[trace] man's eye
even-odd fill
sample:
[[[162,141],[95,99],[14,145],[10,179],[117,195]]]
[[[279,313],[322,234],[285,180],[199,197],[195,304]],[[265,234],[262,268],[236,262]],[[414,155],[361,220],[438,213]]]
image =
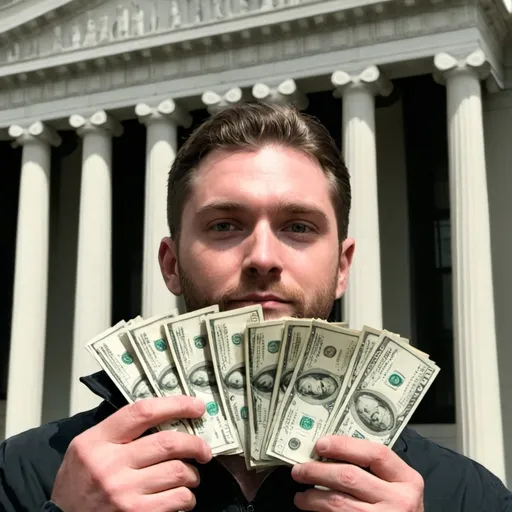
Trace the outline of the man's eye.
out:
[[[232,224],[228,222],[218,222],[212,226],[212,230],[214,231],[221,232],[225,232],[233,230],[234,228],[233,224]]]
[[[289,226],[290,230],[295,233],[307,233],[311,232],[311,228],[305,224],[301,223],[294,223]]]

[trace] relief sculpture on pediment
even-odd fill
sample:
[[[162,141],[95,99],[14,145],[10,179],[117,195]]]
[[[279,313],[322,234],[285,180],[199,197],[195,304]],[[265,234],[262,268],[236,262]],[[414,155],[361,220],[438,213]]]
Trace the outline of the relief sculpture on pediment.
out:
[[[301,0],[119,0],[116,2],[102,3],[91,9],[77,9],[70,18],[61,20],[52,27],[43,30],[33,40],[27,39],[11,42],[7,47],[0,47],[0,61],[13,62],[108,44],[149,35],[207,23],[213,23],[236,16],[246,16],[254,12],[268,11],[295,5]]]

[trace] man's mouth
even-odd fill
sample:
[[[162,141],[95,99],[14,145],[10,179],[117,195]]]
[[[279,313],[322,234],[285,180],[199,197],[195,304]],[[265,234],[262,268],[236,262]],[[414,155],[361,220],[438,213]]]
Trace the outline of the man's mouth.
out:
[[[253,294],[249,294],[231,299],[229,299],[229,303],[233,304],[236,307],[242,307],[246,305],[259,304],[266,309],[279,308],[286,304],[290,303],[279,296],[272,294],[255,293]]]

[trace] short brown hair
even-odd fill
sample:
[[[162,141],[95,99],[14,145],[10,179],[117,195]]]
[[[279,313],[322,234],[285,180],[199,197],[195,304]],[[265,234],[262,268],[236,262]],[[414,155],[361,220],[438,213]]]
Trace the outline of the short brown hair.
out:
[[[317,160],[331,182],[332,188],[332,198],[337,220],[339,241],[343,241],[347,236],[351,200],[350,177],[340,151],[328,131],[320,122],[290,106],[282,106],[251,102],[227,108],[209,118],[194,131],[179,150],[169,173],[167,203],[167,217],[171,236],[178,242],[180,234],[182,215],[185,204],[191,193],[194,172],[205,157],[214,150],[256,150],[270,144],[278,144],[298,150]]]

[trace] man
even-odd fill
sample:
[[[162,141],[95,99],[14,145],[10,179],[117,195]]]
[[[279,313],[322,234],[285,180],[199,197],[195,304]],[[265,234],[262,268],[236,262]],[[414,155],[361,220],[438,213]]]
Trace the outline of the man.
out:
[[[321,457],[336,462],[316,462],[277,468],[263,473],[247,472],[242,457],[212,456],[208,445],[198,437],[170,431],[153,432],[152,427],[172,419],[201,417],[206,406],[191,397],[149,398],[127,406],[105,374],[101,372],[81,380],[105,400],[97,409],[29,431],[4,442],[0,448],[0,509],[7,511],[131,511],[174,512],[193,509],[200,512],[269,511],[290,512],[298,510],[325,512],[475,512],[512,510],[512,495],[495,476],[473,461],[435,445],[406,429],[392,450],[377,443],[341,436],[320,438],[315,448]],[[223,310],[260,303],[267,319],[288,316],[327,318],[335,299],[344,293],[355,245],[347,235],[350,200],[349,175],[335,144],[321,125],[289,108],[248,104],[223,111],[205,122],[180,149],[169,176],[168,217],[171,236],[162,241],[159,256],[163,277],[171,293],[184,296],[188,311],[218,303]]]

